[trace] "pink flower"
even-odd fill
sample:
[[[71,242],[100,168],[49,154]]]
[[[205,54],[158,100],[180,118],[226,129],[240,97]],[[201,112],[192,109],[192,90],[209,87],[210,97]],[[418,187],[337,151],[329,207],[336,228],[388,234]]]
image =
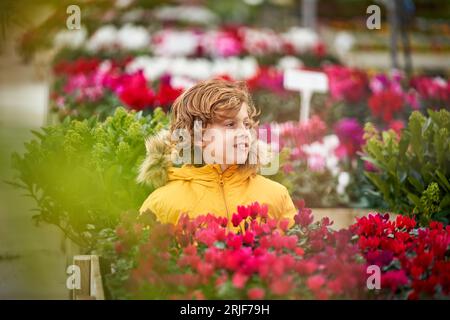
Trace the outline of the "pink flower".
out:
[[[400,120],[392,120],[389,124],[389,129],[392,129],[396,133],[398,137],[400,137],[402,129],[404,128],[404,122]]]
[[[251,231],[246,231],[244,235],[243,236],[243,241],[244,243],[249,245],[253,244],[255,236],[253,232]]]
[[[231,220],[234,227],[238,227],[242,221],[243,220],[240,214],[238,214],[234,213],[232,216],[232,220]]]
[[[291,276],[280,277],[276,278],[271,282],[270,287],[271,291],[273,294],[281,296],[286,294],[291,290],[293,285]]]
[[[282,231],[286,232],[288,230],[290,221],[288,220],[290,219],[283,219],[279,222],[279,226]]]
[[[243,240],[241,235],[236,235],[232,233],[229,233],[228,235],[227,242],[227,246],[236,250],[240,249],[242,245],[242,240]]]
[[[319,172],[324,170],[326,164],[325,159],[324,157],[318,154],[311,154],[308,158],[307,160],[308,168],[312,170],[313,171]]]
[[[313,221],[313,217],[312,214],[311,209],[307,208],[301,208],[297,211],[299,212],[294,216],[295,223],[300,226],[305,228],[309,226]]]
[[[345,118],[336,123],[334,127],[335,132],[338,137],[340,142],[340,146],[345,150],[345,156],[351,157],[355,156],[357,151],[361,150],[361,147],[364,142],[363,135],[364,131],[362,127],[359,123],[356,118]]]
[[[398,287],[406,285],[408,283],[408,279],[404,271],[405,270],[392,270],[394,271],[389,271],[381,275],[381,287],[384,288],[390,288],[392,292],[396,291]]]
[[[308,278],[306,283],[309,289],[313,291],[317,291],[318,290],[324,285],[326,281],[324,277],[321,275],[315,275]]]
[[[251,207],[243,206],[238,206],[237,209],[238,213],[242,220],[248,219],[246,218],[249,217],[251,212]]]
[[[366,96],[368,83],[366,74],[362,71],[345,67],[335,65],[326,67],[325,66],[324,70],[328,77],[331,96],[334,100],[343,101],[354,103],[361,101]]]
[[[214,268],[212,264],[203,262],[200,262],[197,266],[197,270],[200,275],[208,278],[212,276],[214,272]]]
[[[236,289],[242,289],[245,285],[248,279],[248,276],[239,272],[238,272],[234,274],[232,278],[232,283]]]
[[[256,287],[255,288],[251,288],[247,291],[247,295],[249,299],[254,300],[259,300],[264,298],[265,294],[265,293],[264,289]]]

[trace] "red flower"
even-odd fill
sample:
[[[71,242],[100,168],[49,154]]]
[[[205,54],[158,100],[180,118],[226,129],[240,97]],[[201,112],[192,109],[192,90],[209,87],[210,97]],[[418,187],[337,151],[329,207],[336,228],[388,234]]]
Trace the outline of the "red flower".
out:
[[[324,70],[328,77],[331,97],[336,100],[341,101],[341,100],[352,103],[356,103],[362,100],[366,96],[368,89],[368,81],[365,72],[359,70],[341,66],[334,65],[325,67]]]
[[[246,231],[243,237],[243,242],[249,245],[253,244],[255,236],[253,232],[251,231]]]
[[[144,76],[142,71],[138,71],[137,73],[130,75],[125,76],[122,80],[121,85],[117,89],[118,95],[120,100],[127,106],[133,109],[138,110],[142,110],[152,106],[154,102],[155,96],[153,92],[147,85],[147,81]]]
[[[231,220],[234,227],[238,227],[239,225],[242,221],[243,220],[240,214],[238,214],[234,213],[232,216],[232,220]]]
[[[290,219],[282,219],[279,223],[279,227],[282,231],[286,232],[288,230],[290,221],[288,220]]]
[[[240,249],[242,245],[242,237],[241,235],[237,235],[230,233],[228,235],[227,242],[227,246],[236,250]]]
[[[326,281],[324,277],[321,275],[315,275],[308,278],[306,283],[309,289],[313,291],[317,291],[324,285]]]
[[[300,226],[305,228],[309,226],[313,221],[313,218],[311,209],[307,208],[301,208],[297,211],[299,212],[294,216],[295,223]]]
[[[238,206],[237,209],[238,213],[242,220],[248,219],[246,218],[249,217],[251,212],[251,207],[242,206]]]
[[[404,271],[402,270],[392,270],[394,271],[389,271],[381,275],[381,287],[384,288],[390,288],[392,292],[396,291],[398,287],[406,285],[408,283],[408,279]]]
[[[248,298],[252,300],[259,300],[264,298],[265,294],[265,293],[264,289],[256,287],[254,288],[250,288],[247,292]]]
[[[238,272],[234,274],[232,278],[232,284],[238,289],[242,289],[245,285],[248,279],[248,276],[244,274]]]
[[[197,266],[197,270],[200,275],[208,278],[213,275],[214,272],[214,268],[212,264],[203,262],[200,262]]]
[[[159,89],[155,97],[155,104],[161,106],[166,107],[170,106],[183,91],[183,89],[181,88],[175,88],[170,85],[170,79],[169,77],[166,81],[162,79],[160,85],[159,84]]]
[[[373,115],[383,120],[388,123],[393,119],[393,115],[403,110],[404,104],[404,99],[401,93],[391,90],[385,90],[374,94],[369,98],[368,103]]]
[[[256,219],[259,214],[260,214],[261,210],[261,208],[258,202],[257,202],[250,204],[250,216],[252,219]]]
[[[288,276],[286,277],[282,277],[276,278],[271,282],[270,287],[271,290],[273,294],[278,295],[280,296],[285,295],[291,290],[293,285],[292,279],[293,278]]]

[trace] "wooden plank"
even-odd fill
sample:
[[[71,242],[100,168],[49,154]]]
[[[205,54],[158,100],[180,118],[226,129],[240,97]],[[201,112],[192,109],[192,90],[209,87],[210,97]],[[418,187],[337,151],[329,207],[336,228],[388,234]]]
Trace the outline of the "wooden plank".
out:
[[[73,299],[75,300],[88,299],[90,296],[90,289],[91,267],[91,255],[78,255],[74,257],[74,265],[77,265],[80,269],[80,289],[73,289]]]

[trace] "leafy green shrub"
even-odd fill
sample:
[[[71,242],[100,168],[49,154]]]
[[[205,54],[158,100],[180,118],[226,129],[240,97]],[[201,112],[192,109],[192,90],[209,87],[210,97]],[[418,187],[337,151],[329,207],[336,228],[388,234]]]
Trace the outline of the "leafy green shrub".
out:
[[[384,198],[391,209],[397,212],[417,215],[421,224],[427,224],[430,219],[439,220],[447,224],[450,212],[450,113],[445,110],[436,111],[428,110],[429,118],[416,111],[411,114],[408,125],[403,131],[400,140],[393,131],[377,132],[371,124],[366,125],[366,144],[364,149],[366,156],[362,158],[373,164],[378,169],[373,172],[366,172],[367,176],[376,188],[375,193]]]
[[[142,203],[151,191],[148,187],[136,184],[138,169],[146,154],[144,139],[163,128],[169,121],[162,109],[156,109],[152,115],[144,116],[140,112],[128,111],[121,107],[116,109],[115,113],[102,122],[93,117],[82,121],[67,119],[61,124],[42,128],[42,132],[33,131],[37,138],[25,144],[26,150],[23,155],[13,154],[13,167],[18,171],[17,180],[11,183],[26,190],[28,195],[37,202],[37,214],[34,219],[56,225],[64,231],[66,235],[86,250],[91,250],[96,244],[98,234],[102,229],[115,227],[120,213],[126,210],[136,210]]]

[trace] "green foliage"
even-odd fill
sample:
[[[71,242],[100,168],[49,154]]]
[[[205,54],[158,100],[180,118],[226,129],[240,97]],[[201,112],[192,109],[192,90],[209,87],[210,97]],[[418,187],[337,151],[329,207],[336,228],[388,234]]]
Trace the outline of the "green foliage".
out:
[[[12,154],[13,166],[17,173],[17,182],[11,183],[26,190],[27,195],[36,200],[38,214],[33,217],[38,221],[42,221],[57,225],[73,240],[85,250],[91,250],[95,245],[99,232],[106,228],[114,228],[121,212],[131,209],[136,211],[151,191],[148,187],[136,184],[137,173],[146,153],[144,141],[146,137],[161,129],[168,123],[168,119],[161,109],[156,109],[152,115],[144,116],[139,112],[128,112],[121,107],[116,109],[114,115],[101,122],[94,117],[82,121],[67,119],[61,124],[42,128],[41,132],[33,132],[37,138],[25,144],[26,150],[22,156],[16,153]]]
[[[410,115],[408,126],[402,133],[400,141],[393,131],[378,133],[370,124],[366,125],[366,135],[367,143],[364,149],[366,155],[363,159],[372,163],[379,171],[365,173],[376,189],[376,193],[387,202],[391,210],[404,214],[414,214],[418,216],[420,223],[427,224],[431,219],[441,221],[447,224],[450,214],[450,130],[450,113],[442,108],[440,111],[428,110],[429,117],[426,117],[419,112],[414,112]]]

